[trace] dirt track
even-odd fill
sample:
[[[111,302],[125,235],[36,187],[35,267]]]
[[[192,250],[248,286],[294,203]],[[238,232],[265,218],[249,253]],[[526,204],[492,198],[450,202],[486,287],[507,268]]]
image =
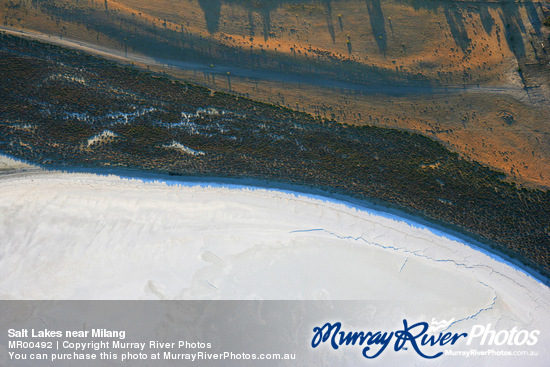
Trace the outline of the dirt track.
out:
[[[225,76],[229,74],[231,78],[245,78],[260,81],[273,81],[294,84],[308,84],[329,89],[338,89],[369,94],[405,95],[412,94],[441,94],[471,92],[477,92],[509,95],[527,101],[529,97],[525,90],[516,86],[491,86],[475,85],[433,86],[426,83],[412,83],[408,84],[398,83],[381,83],[361,84],[326,78],[321,78],[311,75],[299,75],[281,72],[249,69],[231,65],[220,65],[213,67],[209,65],[182,61],[155,58],[130,52],[125,52],[69,38],[48,35],[27,30],[23,31],[9,27],[0,26],[0,31],[10,34],[74,49],[118,61],[141,64],[147,66],[175,68],[187,71],[196,71],[206,74]]]

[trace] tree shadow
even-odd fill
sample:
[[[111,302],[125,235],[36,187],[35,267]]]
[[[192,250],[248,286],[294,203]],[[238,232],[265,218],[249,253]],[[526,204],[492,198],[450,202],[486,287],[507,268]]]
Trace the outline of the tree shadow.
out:
[[[368,12],[371,25],[372,32],[380,52],[382,52],[385,56],[387,48],[387,36],[385,26],[385,21],[381,6],[380,0],[365,0],[366,2]]]
[[[523,40],[526,30],[519,11],[520,7],[524,7],[530,23],[538,35],[541,31],[541,22],[538,15],[536,7],[533,1],[529,0],[518,3],[510,1],[504,2],[486,3],[480,2],[472,6],[468,3],[452,2],[448,0],[399,0],[402,2],[411,6],[416,10],[425,9],[436,11],[440,8],[444,9],[446,20],[456,44],[464,51],[470,46],[471,41],[468,37],[463,16],[461,11],[465,10],[479,14],[484,29],[487,34],[490,34],[495,26],[495,20],[489,11],[491,9],[498,10],[505,29],[505,38],[510,49],[514,54],[517,59],[525,57],[525,47]]]
[[[411,6],[416,10],[425,9],[432,11],[437,11],[442,8],[452,36],[455,42],[463,51],[467,51],[471,45],[471,40],[468,36],[463,11],[478,13],[483,27],[486,33],[490,34],[495,26],[495,20],[489,11],[491,9],[499,10],[501,19],[505,26],[505,36],[509,47],[518,59],[525,56],[525,46],[523,42],[523,36],[526,31],[518,7],[525,7],[530,23],[539,35],[541,31],[541,23],[533,1],[525,1],[521,3],[508,2],[494,3],[476,3],[474,7],[469,3],[455,2],[447,0],[396,0]],[[254,12],[261,14],[263,24],[262,33],[265,40],[271,37],[271,12],[284,4],[293,4],[316,3],[323,5],[325,12],[328,31],[334,44],[335,40],[335,29],[332,14],[332,2],[345,1],[349,0],[244,0],[197,0],[204,13],[208,32],[213,33],[219,30],[221,3],[240,5],[248,11],[250,35],[254,37],[255,29],[253,17]],[[365,0],[369,16],[372,32],[380,52],[385,55],[387,50],[387,34],[385,26],[385,20],[380,0]],[[339,18],[340,29],[343,29],[342,19]]]
[[[480,17],[482,25],[485,31],[488,35],[490,34],[495,23],[493,18],[489,11],[489,6],[487,5],[480,5]]]
[[[206,23],[208,32],[211,33],[217,32],[219,28],[219,24],[221,12],[221,4],[222,0],[198,0],[200,6],[204,13]]]
[[[445,5],[444,10],[445,16],[452,35],[455,42],[462,50],[462,51],[466,51],[470,46],[471,40],[468,35],[461,10],[457,7],[450,5]]]
[[[403,2],[405,2],[410,4],[415,10],[424,9],[430,10],[433,11],[437,10],[441,5],[440,1],[428,0],[407,0]]]
[[[328,31],[334,44],[335,42],[335,29],[332,14],[331,0],[307,0],[303,1],[295,0],[266,0],[262,1],[248,0],[199,0],[199,4],[204,13],[207,29],[209,33],[213,33],[219,30],[220,15],[222,2],[241,6],[248,11],[248,19],[250,36],[254,36],[255,32],[253,13],[256,12],[260,14],[262,19],[262,35],[265,40],[270,39],[272,31],[271,22],[271,12],[284,4],[315,3],[322,3],[324,7]]]
[[[222,2],[227,4],[238,5],[244,8],[248,13],[249,33],[251,37],[255,36],[255,27],[253,14],[255,12],[261,15],[262,23],[261,33],[265,40],[270,39],[271,29],[271,11],[285,3],[296,2],[300,1],[284,0],[268,0],[264,1],[246,0],[198,0],[201,8],[204,14],[208,32],[213,33],[218,31],[221,13],[221,6]]]
[[[518,61],[522,58],[524,58],[526,53],[523,41],[523,35],[525,32],[525,26],[521,18],[518,5],[514,3],[503,4],[500,16],[504,25],[505,37],[509,48],[513,53]]]
[[[250,37],[254,37],[255,35],[255,27],[254,22],[252,9],[248,11],[249,29],[249,33]]]
[[[541,27],[542,25],[538,15],[537,11],[533,2],[530,1],[528,2],[523,3],[525,7],[527,12],[528,18],[536,33],[539,37],[541,34]]]
[[[271,31],[271,22],[270,13],[271,9],[265,7],[261,9],[263,28],[263,35],[265,42],[269,39]]]
[[[327,25],[327,27],[333,43],[335,43],[335,31],[332,17],[332,13],[331,0],[324,0],[323,3],[324,6]]]

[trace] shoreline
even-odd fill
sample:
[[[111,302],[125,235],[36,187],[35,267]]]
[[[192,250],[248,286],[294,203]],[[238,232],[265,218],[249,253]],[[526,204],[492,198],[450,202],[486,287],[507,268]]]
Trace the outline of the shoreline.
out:
[[[45,175],[58,173],[77,174],[86,174],[105,177],[114,176],[124,180],[135,181],[140,181],[144,183],[163,183],[169,186],[196,187],[216,187],[220,188],[276,191],[329,203],[343,205],[349,208],[382,216],[393,220],[402,221],[415,228],[426,229],[438,236],[459,242],[493,259],[527,275],[546,287],[550,287],[550,278],[542,273],[537,269],[525,264],[521,260],[495,249],[472,234],[459,228],[453,228],[452,224],[440,222],[424,216],[420,213],[414,213],[373,198],[358,198],[339,192],[335,189],[309,186],[290,182],[237,177],[200,176],[171,175],[166,173],[142,171],[137,169],[125,168],[95,167],[75,167],[61,166],[45,167],[30,163],[3,153],[0,156],[28,165],[28,168],[15,168],[4,173],[0,172],[0,182],[5,177],[16,175],[22,177],[36,175]]]

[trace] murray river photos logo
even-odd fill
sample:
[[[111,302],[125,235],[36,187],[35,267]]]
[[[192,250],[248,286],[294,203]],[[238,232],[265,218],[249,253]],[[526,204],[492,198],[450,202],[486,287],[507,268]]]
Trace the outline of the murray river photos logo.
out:
[[[344,346],[356,346],[362,348],[361,352],[364,358],[372,359],[380,356],[391,344],[395,352],[412,349],[421,357],[429,359],[438,358],[445,353],[438,347],[451,346],[463,341],[468,346],[472,345],[501,346],[505,345],[512,346],[534,346],[538,341],[539,330],[520,330],[515,327],[509,330],[494,330],[491,324],[481,325],[474,325],[469,333],[436,332],[444,325],[447,329],[454,321],[439,323],[433,321],[431,326],[426,322],[411,324],[404,318],[402,329],[393,331],[343,331],[341,322],[325,323],[322,327],[317,326],[313,328],[313,337],[311,343],[312,348],[316,348],[322,343],[326,343],[336,350]]]

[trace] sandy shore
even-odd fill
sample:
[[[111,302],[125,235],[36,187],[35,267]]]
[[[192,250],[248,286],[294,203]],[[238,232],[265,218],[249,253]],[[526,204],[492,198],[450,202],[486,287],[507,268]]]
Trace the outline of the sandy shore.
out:
[[[36,166],[31,165],[19,160],[14,159],[4,155],[0,155],[0,174],[10,173],[15,172],[25,172],[31,170],[36,171],[41,169]]]

